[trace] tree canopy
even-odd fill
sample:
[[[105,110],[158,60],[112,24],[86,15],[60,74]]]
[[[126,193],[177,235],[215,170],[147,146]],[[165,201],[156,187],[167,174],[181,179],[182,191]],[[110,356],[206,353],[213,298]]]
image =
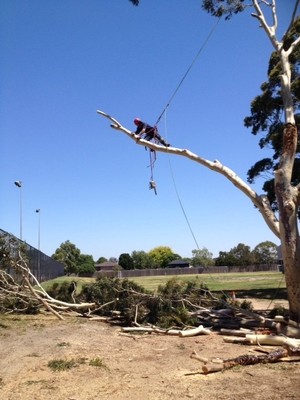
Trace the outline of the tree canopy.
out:
[[[213,254],[205,247],[201,248],[203,249],[196,249],[192,250],[192,259],[191,264],[194,266],[202,266],[206,267],[209,266],[214,265]]]
[[[255,264],[273,264],[277,262],[278,256],[277,247],[273,242],[269,241],[264,241],[266,242],[262,242],[255,247],[253,251],[254,259]]]
[[[276,0],[251,0],[246,3],[242,0],[202,0],[202,6],[207,12],[216,17],[224,17],[228,19],[248,8],[255,12],[250,13],[258,22],[275,51],[271,58],[269,66],[269,81],[261,86],[263,94],[256,97],[251,106],[251,116],[245,119],[245,125],[251,127],[254,134],[261,132],[266,134],[259,145],[272,144],[274,153],[273,157],[258,161],[249,171],[248,178],[251,182],[257,176],[263,173],[274,172],[274,182],[271,178],[265,184],[264,189],[269,195],[260,195],[233,171],[218,161],[211,161],[197,155],[186,149],[180,149],[173,147],[165,148],[140,139],[139,145],[146,145],[150,149],[186,157],[206,167],[223,175],[251,200],[253,204],[259,211],[270,230],[281,240],[281,245],[290,310],[290,317],[296,321],[300,321],[300,253],[299,218],[300,209],[299,138],[299,55],[300,38],[299,20],[296,16],[300,0],[295,0],[289,24],[282,38],[278,38],[278,17]],[[137,136],[121,125],[118,121],[102,111],[97,112],[114,122],[112,127],[125,133],[135,141]],[[136,5],[140,2],[132,2]]]
[[[149,251],[149,256],[154,260],[154,264],[155,268],[166,268],[169,262],[170,262],[176,259],[177,257],[173,252],[171,248],[167,246],[159,246]]]
[[[245,126],[251,129],[252,134],[261,136],[259,143],[260,148],[271,148],[273,152],[272,157],[264,158],[256,162],[248,171],[248,182],[253,183],[256,178],[260,177],[264,178],[263,190],[266,192],[270,203],[274,211],[278,211],[278,206],[275,193],[274,178],[274,172],[279,166],[280,158],[283,148],[283,132],[285,125],[283,117],[284,113],[284,105],[281,93],[281,83],[282,67],[279,56],[277,52],[273,52],[269,60],[268,75],[268,81],[263,83],[260,88],[262,93],[254,98],[251,104],[251,115],[244,119]],[[294,102],[295,118],[298,130],[300,127],[300,45],[299,43],[289,58],[291,69],[291,89]],[[300,16],[294,22],[291,28],[285,36],[283,46],[287,49],[300,33]],[[295,186],[300,183],[300,143],[298,142],[292,175],[291,182]],[[297,216],[300,217],[300,211]]]
[[[60,247],[56,249],[55,253],[52,256],[54,259],[63,263],[65,267],[65,274],[68,275],[72,274],[77,272],[77,270],[80,254],[80,250],[72,243],[68,240],[62,243],[61,243]]]
[[[134,265],[132,257],[127,253],[122,253],[119,258],[118,263],[122,268],[126,270],[130,270],[133,269],[133,265]]]
[[[133,262],[133,268],[136,269],[149,269],[154,268],[154,261],[152,257],[147,253],[144,251],[133,251],[131,255]]]

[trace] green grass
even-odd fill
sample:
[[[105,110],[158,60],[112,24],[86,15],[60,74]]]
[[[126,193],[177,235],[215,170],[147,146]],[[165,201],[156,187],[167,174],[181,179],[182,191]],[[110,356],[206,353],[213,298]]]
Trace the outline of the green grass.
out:
[[[59,359],[55,359],[48,362],[48,366],[51,370],[55,372],[59,371],[63,371],[68,370],[75,367],[76,366],[76,362],[74,359],[68,360]]]
[[[81,290],[83,285],[95,282],[95,278],[86,278],[78,277],[66,276],[62,276],[42,283],[42,287],[47,291],[54,283],[62,284],[64,282],[70,282],[75,281],[77,285],[77,290],[79,294]]]
[[[89,365],[94,367],[101,368],[108,370],[108,368],[104,362],[103,361],[103,360],[97,357],[97,358],[92,359],[89,361]]]
[[[256,272],[254,273],[231,273],[209,274],[166,276],[140,277],[128,278],[150,291],[156,291],[159,285],[163,285],[169,280],[175,277],[183,281],[191,281],[196,279],[206,285],[210,290],[215,292],[222,291],[233,291],[238,292],[239,297],[243,297],[246,292],[253,297],[269,297],[268,294],[278,291],[283,299],[285,297],[286,287],[284,274],[277,272]],[[95,278],[86,278],[68,277],[64,276],[42,283],[46,291],[55,282],[61,283],[65,281],[76,281],[78,293],[80,292],[83,285],[90,283],[95,282]]]
[[[189,275],[181,275],[176,277],[179,279],[185,281],[198,280],[202,282],[212,291],[249,290],[286,288],[285,283],[284,274],[277,272],[258,272],[254,273],[231,273],[211,274]],[[156,276],[154,277],[144,277],[130,278],[135,282],[143,286],[148,290],[155,291],[159,285],[165,284],[172,276]]]

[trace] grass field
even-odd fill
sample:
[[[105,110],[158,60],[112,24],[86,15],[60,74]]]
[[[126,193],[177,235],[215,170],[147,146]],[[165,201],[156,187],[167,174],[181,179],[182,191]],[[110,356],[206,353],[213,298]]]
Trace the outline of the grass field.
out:
[[[169,279],[176,278],[183,281],[190,281],[196,279],[206,285],[210,290],[215,292],[224,291],[234,291],[240,297],[248,296],[257,297],[269,297],[276,292],[280,295],[281,298],[286,298],[286,288],[284,276],[282,273],[276,272],[257,272],[253,273],[233,273],[211,274],[191,275],[169,276],[139,277],[129,278],[149,291],[155,291],[159,285],[164,285]],[[78,291],[80,291],[83,284],[87,284],[95,281],[95,278],[86,278],[68,277],[64,276],[43,283],[43,287],[47,290],[54,282],[62,283],[64,281],[76,281],[78,286]]]
[[[222,290],[226,291],[235,290],[233,291],[241,290],[264,289],[268,289],[285,288],[285,281],[283,273],[271,272],[257,272],[255,273],[232,273],[212,274],[190,275],[182,275],[175,277],[183,281],[189,281],[197,279],[202,282],[212,291],[218,291]],[[143,286],[148,290],[155,291],[159,285],[165,284],[171,277],[169,276],[157,276],[155,277],[145,277],[131,278],[137,283]]]

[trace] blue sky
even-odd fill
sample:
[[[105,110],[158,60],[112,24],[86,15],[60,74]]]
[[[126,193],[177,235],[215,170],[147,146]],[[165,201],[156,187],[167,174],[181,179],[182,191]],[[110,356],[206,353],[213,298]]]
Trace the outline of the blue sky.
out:
[[[187,159],[158,153],[154,171],[158,195],[148,189],[150,175],[148,152],[120,133],[111,129],[107,120],[97,115],[96,110],[100,109],[112,115],[129,129],[134,129],[133,120],[137,116],[151,123],[155,122],[216,21],[202,10],[199,0],[181,1],[143,0],[138,8],[125,0],[0,0],[0,83],[1,87],[0,110],[1,148],[0,175],[0,228],[19,236],[20,218],[20,191],[13,182],[22,180],[23,239],[36,248],[38,244],[38,215],[35,210],[40,209],[40,245],[43,252],[51,256],[63,241],[70,240],[85,254],[92,254],[95,260],[101,256],[114,257],[137,250],[148,251],[157,246],[168,246],[183,257],[189,257],[196,246],[179,204],[172,178],[172,170],[180,198],[200,248],[207,247],[216,257],[220,251],[228,251],[240,242],[252,247],[268,239],[278,244],[277,238],[268,229],[259,213],[248,199],[223,177]],[[212,160],[218,159],[245,180],[248,168],[269,153],[258,148],[258,139],[243,126],[243,118],[249,114],[251,100],[259,93],[260,84],[266,79],[267,64],[272,48],[265,34],[249,11],[234,18],[229,22],[221,21],[169,107],[159,126],[160,133],[175,147],[187,148],[200,156]],[[295,1],[280,0],[278,4],[279,32],[284,33]],[[263,182],[259,180],[254,187],[259,193]]]

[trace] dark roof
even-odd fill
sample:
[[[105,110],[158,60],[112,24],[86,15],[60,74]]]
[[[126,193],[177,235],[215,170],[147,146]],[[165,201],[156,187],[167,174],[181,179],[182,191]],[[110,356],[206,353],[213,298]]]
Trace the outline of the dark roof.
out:
[[[121,267],[118,263],[108,261],[98,264],[96,264],[95,267],[98,270],[112,270],[116,268],[121,269]]]
[[[117,263],[108,261],[104,261],[106,262],[103,262],[99,264],[96,265],[101,267],[104,266],[104,267],[111,266],[113,267],[118,265]]]
[[[185,260],[174,260],[170,262],[169,261],[168,265],[190,265],[190,262]]]

